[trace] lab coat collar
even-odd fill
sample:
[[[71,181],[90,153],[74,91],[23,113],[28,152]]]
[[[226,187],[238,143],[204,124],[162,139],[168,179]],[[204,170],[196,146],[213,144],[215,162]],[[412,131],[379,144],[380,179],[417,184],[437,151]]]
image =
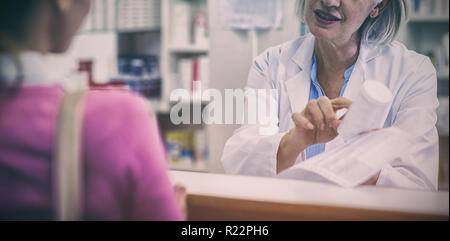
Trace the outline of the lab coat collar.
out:
[[[15,58],[8,54],[0,53],[0,75],[4,80],[8,84],[12,84],[16,80],[20,78],[23,84],[42,84],[50,82],[51,77],[45,70],[45,64],[44,55],[36,52],[22,52]]]
[[[309,34],[311,35],[306,36],[294,55],[286,65],[286,69],[280,69],[283,73],[279,74],[279,79],[281,76],[286,77],[285,85],[291,106],[292,113],[299,112],[303,110],[307,103],[309,98],[311,83],[310,79],[310,75],[312,64],[312,55],[313,57],[315,39],[313,35]],[[292,60],[294,65],[290,64]],[[285,78],[281,78],[281,80]]]
[[[311,68],[312,62],[312,57],[314,52],[315,42],[315,38],[313,34],[308,34],[303,42],[296,52],[293,56],[291,60],[299,66],[301,70],[307,70]],[[360,50],[360,55],[357,59],[367,63],[375,58],[381,54],[381,48],[377,45],[370,45],[365,43],[361,43]]]
[[[19,54],[15,60],[10,54],[0,53],[0,77],[8,84],[13,84],[17,79],[21,80],[21,85],[28,86],[58,86],[67,91],[73,91],[79,89],[81,85],[76,82],[71,80],[67,73],[68,71],[64,68],[55,68],[54,66],[61,58],[55,56],[32,51],[24,51]],[[20,70],[16,63],[16,62],[20,63]]]
[[[304,70],[308,70],[311,68],[312,62],[312,57],[314,52],[315,38],[312,34],[308,34],[303,42],[294,55],[291,60],[299,66],[302,71]]]

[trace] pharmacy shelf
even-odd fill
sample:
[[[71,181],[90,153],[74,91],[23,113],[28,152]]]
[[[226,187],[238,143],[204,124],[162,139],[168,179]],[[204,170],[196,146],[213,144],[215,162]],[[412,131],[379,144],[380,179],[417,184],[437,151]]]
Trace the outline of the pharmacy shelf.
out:
[[[170,112],[170,107],[176,104],[180,103],[180,102],[176,101],[172,101],[154,100],[148,100],[148,108],[152,111],[156,113],[164,114]],[[200,105],[204,106],[210,103],[210,100],[202,99],[192,99],[188,101],[182,101],[181,100],[181,105],[189,105],[187,104],[196,105]]]
[[[168,113],[170,109],[169,103],[164,102],[166,101],[160,100],[148,100],[148,105],[149,109],[155,113]]]
[[[113,30],[108,30],[104,29],[106,30],[81,30],[76,34],[79,35],[88,35],[103,34],[114,33],[117,31]]]
[[[448,69],[444,71],[440,71],[438,74],[437,72],[437,75],[438,80],[449,80],[449,73]]]
[[[209,51],[209,47],[204,46],[200,46],[188,45],[182,46],[172,45],[174,46],[169,46],[169,51],[173,53],[178,53],[197,54],[207,54]]]
[[[436,23],[443,22],[441,23],[449,22],[449,17],[447,16],[411,16],[409,20],[409,23]]]
[[[205,173],[208,172],[206,165],[199,166],[188,163],[184,164],[180,162],[181,163],[174,164],[176,163],[170,163],[169,166],[170,170],[175,171],[182,171],[197,172],[201,172]]]
[[[180,125],[174,126],[170,120],[170,109],[176,104],[180,104],[179,102],[170,102],[170,96],[173,90],[184,87],[179,79],[179,64],[181,59],[206,58],[210,52],[210,47],[208,42],[204,41],[195,41],[195,33],[192,37],[190,34],[185,35],[176,32],[179,25],[176,20],[184,17],[177,15],[177,12],[186,7],[185,3],[189,3],[192,13],[198,11],[208,13],[208,0],[161,0],[161,53],[160,64],[163,83],[162,98],[163,101],[154,103],[154,108],[158,109],[159,113],[158,117],[159,123],[163,132],[172,131],[185,131],[189,130],[204,131],[207,137],[208,129],[204,124],[196,125]],[[200,162],[185,159],[177,162],[170,162],[170,169],[174,170],[196,172],[208,172],[210,159]],[[197,100],[190,98],[190,100],[182,101],[180,105],[201,106],[202,109],[210,101]],[[206,149],[211,149],[210,144],[207,139],[204,140]],[[202,68],[199,60],[199,69],[203,69]]]
[[[142,33],[153,32],[157,32],[161,31],[161,27],[156,27],[152,28],[137,28],[123,29],[119,29],[115,31],[120,34],[135,33]]]
[[[191,96],[189,100],[182,100],[181,103],[186,104],[190,103],[197,104],[206,104],[211,102],[211,100],[209,99],[204,98],[194,97]],[[175,104],[181,102],[179,101],[170,101],[171,104]]]

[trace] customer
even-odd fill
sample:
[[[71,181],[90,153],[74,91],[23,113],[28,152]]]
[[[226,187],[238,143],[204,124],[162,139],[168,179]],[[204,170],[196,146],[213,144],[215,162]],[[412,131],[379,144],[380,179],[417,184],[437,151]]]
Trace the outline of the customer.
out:
[[[0,0],[0,220],[49,220],[56,219],[52,187],[54,183],[52,165],[54,161],[53,155],[56,145],[57,117],[60,104],[66,93],[61,84],[61,79],[52,78],[52,71],[46,71],[43,61],[47,53],[61,53],[66,51],[90,8],[90,0],[24,0],[18,1]],[[182,219],[167,172],[166,158],[155,118],[148,113],[148,109],[143,100],[137,96],[124,91],[92,92],[85,94],[82,122],[82,138],[84,177],[82,209],[82,219],[87,220],[178,220]]]

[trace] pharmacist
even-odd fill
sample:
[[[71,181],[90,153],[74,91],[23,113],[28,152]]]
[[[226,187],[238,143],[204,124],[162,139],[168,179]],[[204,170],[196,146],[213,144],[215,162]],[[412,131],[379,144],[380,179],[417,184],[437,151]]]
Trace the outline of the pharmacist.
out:
[[[436,111],[438,105],[436,72],[429,58],[408,50],[401,43],[394,41],[402,22],[407,2],[403,0],[300,0],[297,4],[297,11],[301,19],[307,23],[311,34],[293,41],[271,48],[255,59],[250,71],[247,85],[247,89],[276,89],[278,96],[266,95],[277,103],[278,123],[275,134],[265,135],[261,134],[259,125],[244,125],[227,141],[222,158],[222,163],[227,173],[260,176],[274,176],[297,163],[304,161],[323,152],[339,139],[337,129],[341,122],[337,117],[336,111],[350,106],[360,92],[361,87],[366,80],[375,80],[387,86],[394,96],[392,105],[386,118],[380,121],[387,127],[395,126],[412,134],[414,147],[406,154],[387,165],[375,176],[364,184],[400,188],[437,190],[438,174],[438,135],[435,126],[437,120]]]

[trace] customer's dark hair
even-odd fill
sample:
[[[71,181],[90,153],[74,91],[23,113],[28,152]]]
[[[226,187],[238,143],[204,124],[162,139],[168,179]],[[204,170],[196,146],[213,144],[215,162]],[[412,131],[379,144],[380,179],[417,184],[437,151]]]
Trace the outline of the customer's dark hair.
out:
[[[16,61],[17,68],[20,70],[21,69],[20,64],[17,60],[19,52],[18,46],[16,44],[18,40],[22,40],[25,36],[28,24],[35,8],[39,4],[41,0],[0,0],[0,54],[7,54],[13,57]],[[5,85],[4,80],[3,81],[0,76],[0,94],[4,91]]]

